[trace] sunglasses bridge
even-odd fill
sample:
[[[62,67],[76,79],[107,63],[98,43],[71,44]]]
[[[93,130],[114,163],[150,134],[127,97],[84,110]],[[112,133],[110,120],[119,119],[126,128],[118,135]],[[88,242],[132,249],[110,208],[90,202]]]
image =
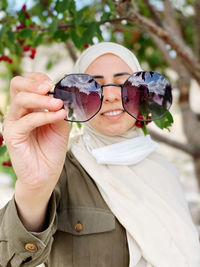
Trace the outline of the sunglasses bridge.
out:
[[[121,84],[111,84],[113,83],[109,84],[101,85],[101,88],[103,92],[103,88],[106,87],[111,86],[120,87],[122,91],[123,85]],[[122,92],[121,91],[121,93],[122,93]],[[102,98],[102,100],[103,100],[103,99]]]

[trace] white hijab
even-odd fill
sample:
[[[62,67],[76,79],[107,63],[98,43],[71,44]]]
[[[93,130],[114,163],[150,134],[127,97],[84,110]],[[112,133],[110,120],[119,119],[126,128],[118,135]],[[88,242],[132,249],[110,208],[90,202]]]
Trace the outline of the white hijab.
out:
[[[197,231],[192,221],[177,174],[173,166],[155,152],[156,144],[149,136],[145,137],[141,135],[141,131],[134,127],[122,135],[113,137],[106,136],[98,132],[87,123],[83,125],[83,134],[71,144],[71,150],[75,156],[95,182],[103,198],[111,210],[126,230],[130,256],[129,267],[200,267],[200,245]],[[104,42],[93,46],[84,51],[77,61],[74,69],[74,73],[84,73],[91,62],[101,55],[108,53],[112,53],[118,56],[126,62],[134,72],[141,70],[141,68],[136,57],[129,50],[118,44],[108,42]]]

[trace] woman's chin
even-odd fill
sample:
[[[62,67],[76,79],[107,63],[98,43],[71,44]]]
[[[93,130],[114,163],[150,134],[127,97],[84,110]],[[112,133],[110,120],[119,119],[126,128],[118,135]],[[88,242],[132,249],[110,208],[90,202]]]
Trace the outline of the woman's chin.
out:
[[[130,116],[128,114],[124,114],[121,119],[115,120],[108,120],[108,119],[101,116],[96,116],[89,121],[89,124],[95,129],[101,133],[108,136],[115,136],[123,134],[132,127],[135,123],[135,119],[134,119]]]
[[[110,126],[103,128],[97,130],[99,131],[105,135],[110,136],[116,136],[124,134],[126,131],[130,129],[133,125],[131,125],[128,127],[124,127],[124,125],[110,125]]]

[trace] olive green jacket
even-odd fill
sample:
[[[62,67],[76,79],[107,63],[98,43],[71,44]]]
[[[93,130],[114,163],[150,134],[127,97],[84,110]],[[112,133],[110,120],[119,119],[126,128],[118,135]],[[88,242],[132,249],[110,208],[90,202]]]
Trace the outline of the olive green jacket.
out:
[[[67,152],[66,161],[60,178],[50,200],[48,210],[47,226],[44,231],[39,233],[27,231],[19,219],[16,208],[14,198],[0,211],[0,267],[36,266],[44,262],[46,266],[55,267],[128,267],[129,263],[129,255],[126,234],[125,230],[111,212],[99,192],[94,182],[76,159],[71,152]]]

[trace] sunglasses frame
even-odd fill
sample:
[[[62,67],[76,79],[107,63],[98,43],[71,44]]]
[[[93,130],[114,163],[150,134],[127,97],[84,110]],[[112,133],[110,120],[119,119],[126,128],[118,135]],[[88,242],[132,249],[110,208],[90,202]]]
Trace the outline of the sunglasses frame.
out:
[[[55,87],[64,79],[69,76],[73,75],[86,75],[91,77],[101,88],[101,97],[100,99],[101,103],[99,108],[97,112],[88,119],[83,121],[77,120],[64,119],[64,120],[72,122],[77,122],[81,123],[86,122],[92,119],[101,109],[103,101],[104,96],[103,95],[103,88],[106,87],[111,86],[120,87],[121,89],[121,97],[122,105],[124,109],[124,111],[130,115],[132,117],[139,121],[145,122],[152,121],[152,119],[140,119],[134,116],[130,113],[128,112],[124,106],[124,103],[122,98],[123,94],[123,89],[125,84],[132,75],[135,75],[141,73],[148,73],[153,74],[155,73],[165,78],[168,82],[170,86],[171,90],[172,90],[171,84],[170,83],[167,78],[166,78],[161,74],[157,72],[153,71],[137,71],[139,72],[135,72],[130,75],[123,84],[114,84],[112,83],[101,85],[94,79],[91,75],[83,73],[74,73],[66,75],[55,85],[54,89],[55,91]],[[168,113],[169,109],[159,117],[153,120],[158,120],[162,118]],[[49,95],[55,95],[55,93],[54,91],[50,91],[46,94]],[[172,106],[170,104],[170,106],[169,108]],[[172,94],[171,97],[172,99]]]

